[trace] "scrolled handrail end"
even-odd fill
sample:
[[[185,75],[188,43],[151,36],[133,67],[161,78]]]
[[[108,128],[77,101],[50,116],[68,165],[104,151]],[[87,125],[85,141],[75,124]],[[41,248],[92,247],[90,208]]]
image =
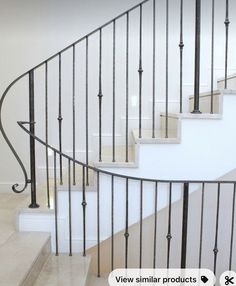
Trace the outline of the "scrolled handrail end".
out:
[[[22,190],[17,190],[18,186],[19,188],[19,184],[17,184],[17,183],[12,186],[13,193],[14,192],[18,194],[24,192],[28,184],[28,182],[26,182]]]

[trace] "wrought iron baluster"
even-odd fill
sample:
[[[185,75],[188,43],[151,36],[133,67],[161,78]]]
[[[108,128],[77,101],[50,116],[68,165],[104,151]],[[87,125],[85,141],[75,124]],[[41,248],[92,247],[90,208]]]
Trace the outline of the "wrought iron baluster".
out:
[[[227,89],[227,85],[228,69],[228,50],[229,34],[229,23],[230,25],[229,16],[229,0],[226,0],[226,15],[224,25],[225,23],[225,33],[226,37],[225,46],[225,89]]]
[[[156,266],[156,252],[157,246],[156,248],[157,232],[157,213],[158,197],[158,184],[159,183],[155,182],[155,205],[154,210],[155,208],[154,221],[154,240],[153,261],[153,267],[155,270]]]
[[[141,180],[140,183],[140,238],[139,255],[139,268],[142,268],[142,253],[143,231],[143,180]]]
[[[155,138],[155,116],[156,112],[155,108],[155,104],[156,96],[155,98],[156,86],[156,0],[153,0],[153,88],[152,93],[153,91],[153,96],[152,117],[152,138]]]
[[[113,21],[113,114],[112,133],[112,161],[115,162],[115,153],[116,149],[115,147],[116,141],[115,143],[116,121],[116,21]]]
[[[103,98],[102,90],[102,29],[100,29],[99,32],[99,91],[98,95],[99,101],[99,162],[103,161],[102,160],[102,96]]]
[[[86,37],[86,82],[85,86],[86,90],[85,99],[86,119],[85,117],[86,133],[85,135],[86,139],[86,163],[88,166],[89,160],[89,149],[88,151],[89,145],[88,132],[89,126],[88,115],[89,117],[88,104],[89,104],[88,99],[89,92],[88,87],[89,82],[87,81],[89,80],[88,75],[88,61],[89,57],[88,42],[88,37]],[[87,166],[86,168],[86,184],[88,187],[89,183],[89,170]]]
[[[72,121],[73,121],[72,125],[73,133],[72,137],[73,145],[73,185],[76,185],[75,176],[75,143],[76,145],[75,136],[75,127],[76,129],[75,122],[75,45],[73,45],[73,60],[72,58],[73,63],[72,72],[73,72],[72,79],[72,117],[73,117]]]
[[[199,268],[201,268],[202,260],[202,253],[203,237],[203,231],[204,215],[204,204],[205,200],[204,202],[205,190],[205,183],[202,183],[202,188],[201,193],[202,191],[201,202],[201,213],[200,230],[200,238],[199,255]]]
[[[86,256],[86,208],[87,204],[86,199],[85,180],[85,168],[83,165],[82,170],[82,185],[83,183],[82,188],[82,205],[81,203],[83,210],[83,256]]]
[[[236,183],[234,183],[233,195],[232,206],[232,217],[231,234],[230,251],[229,268],[229,270],[232,270],[232,258],[234,242],[234,233],[235,217],[235,212],[236,196]]]
[[[100,174],[101,173],[97,172],[97,276],[100,277]]]
[[[46,159],[45,157],[46,165],[46,179],[47,197],[47,205],[49,209],[50,207],[50,196],[49,177],[49,164],[48,147],[48,63],[46,60],[45,65],[45,140],[46,144],[45,151]]]
[[[201,113],[199,107],[199,102],[200,82],[200,50],[201,30],[201,0],[196,0],[196,7],[195,26],[195,62],[194,81],[194,111],[193,109],[192,113]]]
[[[167,268],[169,268],[170,262],[170,249],[172,236],[171,233],[172,214],[172,183],[169,183],[169,195],[168,212],[168,232],[166,237],[167,239]]]
[[[169,111],[169,74],[169,0],[166,0],[166,76],[166,93],[165,112],[165,138],[168,138],[169,129],[168,126],[169,121],[168,117]]]
[[[129,151],[128,147],[129,141],[129,133],[128,135],[129,129],[129,91],[129,13],[127,13],[126,20],[126,159],[125,159],[127,163],[129,159]]]
[[[128,178],[126,178],[126,211],[125,218],[126,216],[125,223],[125,232],[124,237],[125,235],[125,268],[128,268],[128,247],[129,231],[129,224],[128,226],[129,220],[129,191],[128,187],[129,181],[128,183]]]
[[[31,185],[31,202],[29,206],[29,208],[37,208],[40,206],[37,204],[36,193],[36,172],[35,151],[35,139],[32,137],[30,137],[30,169],[31,177],[30,181]],[[34,135],[35,135],[35,104],[34,99],[35,101],[34,90],[34,70],[29,71],[29,113],[30,129],[30,133]]]
[[[69,224],[69,256],[72,256],[72,216],[71,199],[71,162],[69,158],[68,161],[68,206]]]
[[[62,114],[62,98],[61,83],[62,79],[61,81],[61,53],[59,53],[59,102],[58,113],[58,117],[59,135],[59,150],[61,154],[62,152],[62,119],[63,121]],[[61,186],[63,184],[62,171],[62,156],[60,153],[59,158],[60,176],[60,182]]]
[[[142,138],[142,76],[143,72],[142,63],[142,40],[143,36],[142,29],[142,17],[143,19],[142,3],[140,6],[140,18],[139,23],[140,21],[139,34],[139,67],[138,71],[139,75],[139,138]]]
[[[215,30],[215,0],[212,0],[212,30],[211,47],[211,109],[210,107],[212,115],[213,114],[213,110],[214,100],[213,96],[214,82],[214,53],[215,37],[214,38]]]
[[[57,172],[56,167],[57,169],[56,158],[56,153],[54,150],[54,201],[55,217],[55,247],[56,249],[55,254],[57,257],[59,253],[58,248],[58,207],[57,190]]]
[[[187,242],[188,224],[188,217],[189,199],[189,183],[184,183],[183,200],[183,209],[182,228],[182,239],[181,258],[181,268],[186,268],[186,264],[187,248]]]
[[[184,112],[183,111],[183,51],[184,47],[183,36],[183,0],[181,0],[180,3],[180,40],[179,44],[180,52],[180,113]]]
[[[217,201],[216,218],[216,222],[215,239],[215,245],[213,250],[214,256],[214,274],[216,274],[217,262],[217,258],[219,250],[218,247],[218,240],[219,224],[219,220],[220,204],[220,198],[221,186],[219,182],[218,184],[217,197]]]
[[[113,271],[114,267],[114,177],[112,174],[111,179],[111,271]]]

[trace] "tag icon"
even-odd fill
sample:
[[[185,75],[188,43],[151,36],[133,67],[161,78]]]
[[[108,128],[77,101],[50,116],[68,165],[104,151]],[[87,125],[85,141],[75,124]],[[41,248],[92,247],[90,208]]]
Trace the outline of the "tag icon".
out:
[[[209,279],[207,277],[203,275],[202,277],[201,275],[201,280],[204,284],[208,282]]]

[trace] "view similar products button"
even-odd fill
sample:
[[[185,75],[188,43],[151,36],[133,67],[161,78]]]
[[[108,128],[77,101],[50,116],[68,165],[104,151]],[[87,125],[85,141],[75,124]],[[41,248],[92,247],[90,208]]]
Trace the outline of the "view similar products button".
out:
[[[215,276],[211,270],[205,269],[117,269],[110,273],[108,280],[110,286],[132,286],[136,285],[145,286],[153,286],[155,285],[160,286],[160,285],[164,286],[171,285],[171,286],[184,285],[188,286],[189,285],[212,286],[215,284],[216,280]]]

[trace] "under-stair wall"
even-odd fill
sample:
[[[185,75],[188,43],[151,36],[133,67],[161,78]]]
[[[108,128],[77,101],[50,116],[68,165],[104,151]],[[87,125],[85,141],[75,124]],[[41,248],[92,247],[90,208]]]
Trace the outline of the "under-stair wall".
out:
[[[170,185],[166,183],[158,183],[157,194],[153,183],[143,182],[142,208],[141,205],[140,188],[139,184],[129,179],[128,208],[127,214],[127,191],[125,182],[117,179],[114,185],[112,200],[112,189],[102,183],[99,186],[99,222],[98,218],[98,191],[86,191],[86,214],[84,218],[81,200],[83,203],[83,192],[72,188],[71,195],[71,218],[69,212],[68,191],[58,190],[57,222],[58,232],[58,253],[73,253],[85,251],[92,256],[92,271],[97,275],[98,267],[97,252],[99,248],[99,274],[108,274],[113,268],[123,268],[126,262],[128,267],[139,267],[141,262],[142,267],[151,267],[165,268],[169,259],[168,267],[178,268],[182,260],[183,234],[183,195],[182,184],[176,183],[171,184],[171,204],[170,200]],[[235,199],[235,183],[222,183],[219,190],[219,183],[206,183],[204,184],[190,184],[186,234],[187,240],[186,267],[195,268],[199,267],[213,269],[216,265],[216,276],[220,275],[225,270],[236,267],[236,262],[233,254],[236,250],[236,246],[234,242],[235,232],[232,227],[235,217],[234,209]],[[52,238],[52,248],[55,252],[55,219],[53,213],[43,210],[36,211],[22,210],[19,214],[19,231],[44,231],[51,232]],[[235,169],[220,178],[219,182],[232,181],[235,177]],[[128,243],[126,246],[126,235],[128,231]],[[218,264],[213,264],[216,256]],[[86,226],[85,233],[83,227],[84,221]],[[142,220],[140,220],[140,211],[142,211]],[[168,240],[170,248],[168,253]],[[98,236],[98,224],[99,226],[99,239]],[[214,248],[218,253],[213,253]],[[140,261],[140,253],[142,253],[142,257]],[[170,236],[170,240],[166,239]],[[140,234],[142,238],[141,243]]]
[[[202,240],[200,239],[201,221],[201,212],[202,190],[199,189],[191,194],[189,198],[189,206],[187,252],[187,267],[194,268],[203,267],[201,268],[213,269],[214,261],[214,255],[213,250],[215,246],[215,223],[217,192],[217,185],[206,185],[204,196],[204,216]],[[218,249],[219,249],[218,258],[220,262],[216,274],[217,276],[229,269],[229,257],[230,251],[229,244],[231,237],[232,202],[233,186],[223,186],[221,195],[219,232]],[[181,217],[182,213],[182,199],[172,204],[172,241],[170,255],[170,268],[178,268],[181,260],[181,239],[182,221]],[[157,231],[156,268],[166,268],[167,262],[167,242],[166,235],[168,232],[168,208],[165,208],[157,213]],[[153,268],[153,252],[155,221],[155,216],[152,215],[144,219],[142,224],[143,232],[143,253],[142,268]],[[139,268],[139,242],[138,238],[140,233],[140,223],[136,223],[129,228],[129,253],[128,266],[131,268]],[[115,257],[114,268],[122,268],[125,260],[124,234],[125,229],[115,235],[114,241],[115,249]],[[101,270],[102,274],[111,272],[111,237],[101,243],[101,255],[102,259]],[[97,250],[96,246],[88,250],[88,253],[92,255],[92,271],[96,274],[97,268]],[[235,170],[221,179],[228,178],[235,175]],[[236,268],[236,262],[233,258],[233,268]],[[199,259],[200,251],[200,247],[202,247],[201,254],[201,260]],[[236,250],[234,245],[234,251]]]

